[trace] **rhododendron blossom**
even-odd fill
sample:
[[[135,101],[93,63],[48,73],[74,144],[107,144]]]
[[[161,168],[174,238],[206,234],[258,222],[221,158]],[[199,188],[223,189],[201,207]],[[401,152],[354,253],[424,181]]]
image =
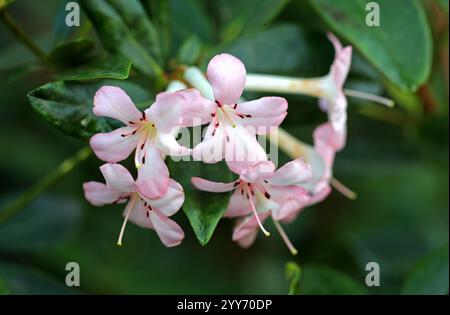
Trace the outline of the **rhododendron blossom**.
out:
[[[119,236],[118,245],[122,245],[122,241],[123,235],[127,221],[129,220],[141,227],[155,230],[164,245],[168,247],[172,247],[180,244],[184,237],[184,233],[177,223],[168,218],[176,213],[180,208],[184,201],[184,193],[182,187],[175,181],[169,178],[168,188],[165,195],[157,199],[150,199],[140,192],[140,187],[135,182],[133,178],[126,168],[119,164],[108,163],[101,166],[100,169],[106,181],[106,184],[98,182],[88,182],[83,184],[83,187],[86,199],[92,204],[96,206],[100,206],[108,204],[127,203],[124,213],[125,218]]]
[[[164,196],[169,186],[169,172],[164,160],[164,155],[190,155],[190,149],[179,145],[172,132],[175,128],[183,124],[182,115],[187,93],[192,97],[188,100],[196,102],[191,98],[201,94],[185,90],[185,93],[177,92],[172,93],[166,92],[157,95],[155,103],[142,113],[138,110],[129,97],[121,88],[110,86],[105,86],[98,90],[94,98],[94,106],[93,111],[95,115],[114,118],[127,125],[108,133],[100,133],[93,136],[90,142],[92,148],[97,156],[104,161],[114,163],[123,161],[135,150],[135,164],[138,170],[137,184],[143,194],[149,198],[158,198]]]
[[[187,113],[195,113],[196,117],[209,124],[203,141],[194,148],[193,154],[195,158],[207,163],[214,163],[224,159],[229,163],[247,161],[261,161],[267,158],[266,153],[256,139],[256,134],[267,134],[271,128],[279,125],[287,114],[287,103],[285,99],[280,97],[264,97],[253,101],[239,102],[245,85],[246,77],[246,70],[242,62],[234,56],[227,54],[221,54],[216,56],[208,63],[207,76],[212,89],[212,93],[206,93],[209,98],[213,94],[214,101],[196,102],[190,102]],[[203,91],[208,90],[206,82],[199,82]]]
[[[310,196],[304,188],[300,186],[308,181],[311,175],[310,167],[301,159],[297,159],[286,164],[277,170],[271,161],[262,161],[246,167],[231,168],[239,177],[236,181],[229,183],[219,183],[196,177],[192,177],[192,184],[198,189],[211,192],[224,192],[234,190],[225,213],[224,217],[245,217],[238,225],[233,234],[233,240],[237,241],[244,247],[250,246],[256,238],[258,226],[267,237],[271,234],[263,227],[263,221],[271,215],[278,230],[292,253],[297,253],[278,222],[292,219],[308,202]]]

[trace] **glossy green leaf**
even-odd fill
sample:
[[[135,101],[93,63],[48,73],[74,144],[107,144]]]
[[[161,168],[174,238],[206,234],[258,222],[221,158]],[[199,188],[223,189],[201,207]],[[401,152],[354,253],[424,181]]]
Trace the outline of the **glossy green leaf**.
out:
[[[281,73],[292,72],[300,66],[302,62],[311,62],[311,58],[304,58],[311,55],[309,50],[310,46],[304,45],[307,40],[305,33],[301,32],[299,28],[291,24],[283,24],[266,30],[253,35],[245,36],[228,45],[220,47],[214,51],[211,55],[218,53],[220,51],[224,51],[232,54],[240,58],[245,64],[247,71],[266,73]]]
[[[244,1],[238,0],[222,0],[218,2],[218,10],[223,24],[222,31],[222,37],[225,41],[229,41],[244,33],[254,32],[266,25],[278,15],[290,0],[248,0]]]
[[[81,38],[65,43],[61,44],[56,47],[50,52],[49,56],[49,60],[54,64],[61,67],[68,67],[75,66],[79,65],[83,63],[89,58],[92,51],[94,47],[94,42],[89,39]]]
[[[183,210],[188,218],[197,238],[201,245],[206,245],[209,241],[220,219],[226,210],[228,204],[230,193],[213,193],[197,190],[191,183],[191,178],[195,176],[211,180],[223,182],[232,182],[233,176],[223,161],[216,164],[206,164],[196,161],[175,161],[168,159],[167,161],[171,176],[183,186],[185,193],[185,201],[183,205]]]
[[[449,293],[449,247],[447,243],[446,245],[434,251],[420,260],[412,271],[408,276],[404,285],[403,294],[432,295],[438,294],[443,295]]]
[[[194,36],[189,36],[183,43],[178,53],[178,58],[180,62],[186,65],[191,65],[195,64],[199,57],[201,52],[202,45],[198,37]]]
[[[105,56],[96,58],[84,65],[71,69],[64,70],[57,74],[56,78],[60,80],[70,81],[100,79],[107,79],[105,78],[123,80],[128,78],[131,66],[131,61],[123,56],[116,55],[114,56]]]
[[[69,198],[45,197],[37,200],[0,225],[0,249],[3,251],[35,251],[45,249],[58,244],[65,240],[78,225],[81,213],[81,210],[77,202]]]
[[[157,61],[159,57],[159,47],[157,41],[155,29],[148,18],[144,9],[138,0],[82,0],[81,4],[84,10],[92,22],[105,48],[111,52],[121,54],[131,60],[134,66],[145,75],[154,76],[161,76],[162,70]]]
[[[299,285],[301,277],[301,269],[299,265],[293,262],[288,262],[285,267],[285,272],[287,280],[288,278],[289,284],[289,289],[288,294],[291,295],[295,295],[299,293]]]
[[[428,79],[430,72],[432,56],[432,43],[430,29],[423,8],[418,0],[380,0],[376,2],[379,6],[380,26],[369,27],[366,23],[366,16],[371,12],[365,8],[369,0],[348,0],[344,1],[324,0],[309,0],[331,29],[351,43],[386,77],[401,88],[414,91]]]
[[[96,92],[102,85],[115,85],[123,88],[137,104],[141,101],[146,101],[150,99],[150,95],[134,84],[123,81],[107,80],[104,81],[88,83],[78,82],[69,82],[59,81],[48,83],[29,93],[28,98],[34,110],[45,119],[65,133],[76,137],[85,140],[89,139],[94,133],[110,131],[113,126],[117,126],[116,122],[111,120],[95,116],[92,114],[93,98]],[[132,96],[136,93],[136,97]]]
[[[344,273],[325,266],[315,265],[306,265],[301,269],[303,270],[300,282],[300,294],[315,295],[325,295],[334,294],[338,295],[355,294],[366,294],[367,290],[364,286],[364,280],[362,277],[360,284]]]

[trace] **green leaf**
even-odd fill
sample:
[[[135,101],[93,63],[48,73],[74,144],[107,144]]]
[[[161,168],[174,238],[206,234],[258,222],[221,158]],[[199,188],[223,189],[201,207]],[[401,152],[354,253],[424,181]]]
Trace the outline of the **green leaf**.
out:
[[[338,295],[355,294],[367,294],[367,290],[363,287],[364,279],[361,279],[361,284],[357,282],[345,274],[329,267],[316,265],[305,265],[303,268],[302,277],[300,283],[300,293],[310,295],[323,295],[321,294],[329,295],[334,294]]]
[[[258,72],[279,73],[289,72],[299,67],[302,55],[308,54],[308,45],[301,45],[305,40],[304,33],[301,33],[299,28],[291,24],[285,24],[277,26],[256,34],[243,37],[229,45],[223,46],[214,51],[211,55],[218,53],[220,51],[224,51],[232,54],[240,58],[244,63],[248,71]]]
[[[434,251],[420,260],[412,271],[407,277],[403,289],[403,294],[428,295],[441,295],[448,294],[449,290],[449,246],[448,244]]]
[[[94,47],[94,43],[91,39],[80,38],[75,40],[65,43],[59,45],[52,50],[49,55],[49,60],[54,64],[61,67],[71,67],[79,65],[87,61]]]
[[[222,38],[226,41],[233,40],[242,34],[256,31],[266,25],[278,15],[290,0],[248,0],[244,1],[240,0],[222,0],[218,2],[218,11],[221,16],[223,26],[222,33]]]
[[[193,35],[193,36],[188,37],[183,43],[178,53],[178,58],[180,62],[186,65],[191,65],[195,64],[199,57],[201,52],[202,45],[200,41],[197,36]]]
[[[75,201],[68,198],[44,197],[35,201],[7,221],[1,224],[0,229],[0,249],[3,251],[12,251],[17,252],[42,250],[58,244],[67,239],[78,225],[81,214],[81,210],[79,206]]]
[[[74,81],[81,80],[104,79],[106,78],[113,79],[123,80],[128,78],[131,66],[131,61],[124,57],[118,55],[114,56],[105,56],[97,58],[84,65],[71,69],[64,70],[56,75],[57,80]]]
[[[191,178],[195,176],[211,180],[223,182],[231,182],[233,178],[232,174],[228,169],[224,162],[220,162],[216,164],[207,164],[197,161],[174,161],[168,158],[167,163],[170,171],[171,177],[178,181],[183,187],[185,192],[185,201],[183,205],[183,210],[187,216],[198,240],[202,246],[206,245],[209,241],[219,221],[226,209],[228,204],[230,193],[213,193],[197,190],[191,183]]]
[[[158,77],[162,76],[162,70],[157,61],[159,57],[159,48],[154,28],[147,16],[144,9],[138,0],[81,0],[81,4],[84,10],[92,22],[105,48],[111,52],[121,54],[131,60],[134,66],[145,75]]]
[[[6,281],[2,278],[0,276],[0,295],[7,295],[9,294],[9,290],[7,286]]]
[[[370,13],[365,8],[369,0],[348,0],[344,1],[324,0],[309,0],[330,28],[346,39],[353,45],[387,78],[401,88],[414,91],[427,80],[430,73],[432,58],[432,43],[430,29],[423,9],[418,0],[398,0],[394,1],[384,0],[376,1],[379,5],[380,26],[370,27],[366,25],[366,15]]]
[[[436,1],[441,8],[448,14],[449,12],[449,0],[436,0]]]
[[[124,81],[105,80],[105,81],[86,83],[73,81],[69,82],[59,81],[48,83],[32,91],[28,94],[28,98],[34,110],[45,119],[65,133],[87,141],[94,134],[100,132],[107,132],[117,125],[114,121],[92,115],[93,98],[96,92],[102,85],[113,85],[121,87],[126,91],[135,102],[146,101],[150,100],[150,95],[134,84]],[[132,96],[136,93],[136,97]]]
[[[289,289],[288,294],[291,295],[297,295],[299,292],[299,285],[301,277],[301,269],[299,265],[293,262],[288,262],[285,267],[285,272],[287,280],[288,278],[289,284]]]

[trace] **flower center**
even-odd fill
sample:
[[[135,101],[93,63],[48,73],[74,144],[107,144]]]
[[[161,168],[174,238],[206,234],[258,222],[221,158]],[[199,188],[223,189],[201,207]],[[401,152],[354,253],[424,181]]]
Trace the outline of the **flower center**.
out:
[[[242,112],[237,111],[238,104],[230,105],[226,105],[216,100],[217,108],[216,112],[211,114],[213,118],[212,122],[214,126],[214,129],[212,135],[214,136],[217,128],[221,125],[224,126],[230,126],[234,129],[238,124],[235,123],[235,119],[240,119],[251,118],[252,116],[248,114],[240,113]],[[225,130],[225,135],[228,142],[229,138]]]

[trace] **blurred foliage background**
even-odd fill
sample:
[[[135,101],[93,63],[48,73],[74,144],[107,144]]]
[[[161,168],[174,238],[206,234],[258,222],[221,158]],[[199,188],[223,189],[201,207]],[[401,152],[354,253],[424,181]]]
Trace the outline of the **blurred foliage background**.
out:
[[[448,294],[448,170],[448,1],[428,0],[379,1],[381,9],[381,26],[375,32],[364,25],[366,1],[287,0],[217,1],[184,0],[138,1],[102,0],[80,1],[83,8],[80,27],[66,27],[65,1],[0,0],[0,10],[7,6],[8,13],[49,58],[46,65],[29,51],[4,24],[0,23],[0,175],[0,294],[284,294],[297,292],[301,294]],[[331,29],[345,42],[355,46],[352,68],[346,86],[393,98],[397,105],[392,110],[366,101],[349,98],[348,145],[335,161],[335,176],[358,193],[358,199],[351,202],[335,191],[321,204],[305,209],[298,219],[286,228],[300,255],[292,257],[277,234],[265,240],[261,236],[249,250],[243,250],[231,241],[233,221],[222,219],[208,245],[200,246],[185,215],[180,211],[174,219],[185,229],[186,237],[181,246],[170,249],[163,247],[155,233],[128,224],[124,247],[116,247],[116,239],[122,220],[122,206],[92,207],[83,199],[81,183],[99,178],[101,161],[83,152],[84,142],[61,132],[42,118],[46,109],[34,104],[34,112],[26,96],[30,91],[56,79],[84,81],[97,86],[107,81],[122,85],[136,102],[148,102],[164,83],[164,73],[176,73],[180,64],[205,66],[211,56],[222,51],[233,53],[244,61],[248,71],[306,77],[326,75],[334,53],[324,34]],[[311,130],[326,118],[318,109],[316,99],[289,95],[289,116],[282,126],[304,141],[311,142]],[[66,262],[78,262],[81,269],[81,287],[72,289],[64,286]],[[365,287],[366,263],[379,262],[381,273],[381,287]],[[86,139],[79,126],[62,119],[59,127],[65,132]],[[139,41],[143,30],[148,30],[148,20],[154,27],[149,42]],[[80,103],[89,102],[92,95],[79,93]],[[11,216],[3,215],[12,204],[17,211]],[[136,13],[139,2],[145,10],[144,16]],[[137,41],[146,51],[133,51]],[[130,58],[133,64],[130,74],[128,60],[122,57]],[[71,159],[59,168],[60,162]],[[39,189],[53,183],[49,189]]]

